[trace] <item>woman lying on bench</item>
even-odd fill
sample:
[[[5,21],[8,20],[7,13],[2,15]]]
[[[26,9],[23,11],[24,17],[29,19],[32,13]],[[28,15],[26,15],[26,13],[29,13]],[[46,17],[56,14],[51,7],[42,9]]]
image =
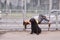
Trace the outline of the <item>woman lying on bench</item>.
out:
[[[37,24],[41,24],[44,19],[49,25],[47,26],[51,27],[50,26],[49,20],[45,17],[47,16],[45,16],[41,14],[40,15],[36,17],[32,17],[36,20]],[[26,30],[26,26],[31,23],[30,22],[29,20],[25,20],[24,19],[23,24],[25,27]],[[49,30],[49,29],[48,28],[48,30]]]

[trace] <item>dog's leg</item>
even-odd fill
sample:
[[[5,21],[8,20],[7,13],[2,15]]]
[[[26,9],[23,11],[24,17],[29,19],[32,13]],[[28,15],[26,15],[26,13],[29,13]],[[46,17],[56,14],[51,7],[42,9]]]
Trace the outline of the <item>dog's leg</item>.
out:
[[[33,32],[32,30],[30,34],[33,34]]]
[[[32,27],[31,29],[31,33],[29,34],[33,34],[34,32]]]

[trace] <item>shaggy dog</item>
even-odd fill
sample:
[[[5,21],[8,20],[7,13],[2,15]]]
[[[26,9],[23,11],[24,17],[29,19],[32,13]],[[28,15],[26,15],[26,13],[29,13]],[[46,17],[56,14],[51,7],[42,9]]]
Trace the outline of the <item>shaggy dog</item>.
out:
[[[33,18],[30,19],[31,25],[31,34],[36,33],[37,35],[41,33],[41,27],[40,29],[35,19]]]

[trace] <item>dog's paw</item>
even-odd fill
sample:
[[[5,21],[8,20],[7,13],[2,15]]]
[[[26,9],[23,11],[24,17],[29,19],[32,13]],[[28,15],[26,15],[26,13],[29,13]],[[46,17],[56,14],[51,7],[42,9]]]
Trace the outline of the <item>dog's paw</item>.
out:
[[[39,35],[39,33],[36,34]]]
[[[32,34],[33,34],[33,32],[29,33]]]

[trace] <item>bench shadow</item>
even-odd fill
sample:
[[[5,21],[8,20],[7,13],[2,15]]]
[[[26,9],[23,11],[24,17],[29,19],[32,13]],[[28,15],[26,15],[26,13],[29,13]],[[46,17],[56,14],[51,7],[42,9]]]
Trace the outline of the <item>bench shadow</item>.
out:
[[[6,31],[0,31],[0,36],[1,36],[7,33]]]

